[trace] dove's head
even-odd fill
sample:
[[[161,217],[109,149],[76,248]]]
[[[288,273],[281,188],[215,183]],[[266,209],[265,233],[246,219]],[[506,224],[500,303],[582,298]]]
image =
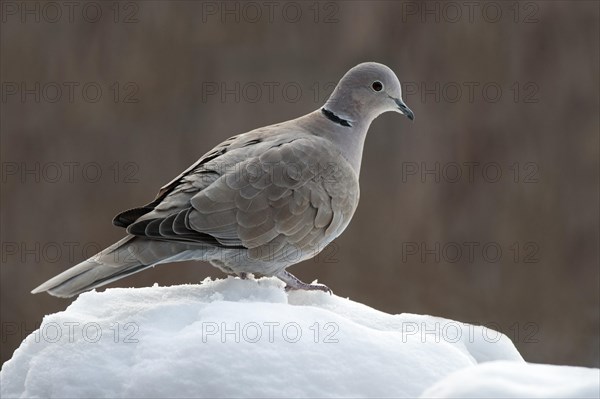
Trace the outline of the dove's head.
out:
[[[400,82],[393,71],[385,65],[373,62],[366,62],[355,66],[346,73],[339,82],[323,108],[337,116],[351,123],[358,120],[365,120],[369,123],[379,115],[391,111],[400,113],[413,120],[415,115],[406,105],[402,99],[402,91]]]

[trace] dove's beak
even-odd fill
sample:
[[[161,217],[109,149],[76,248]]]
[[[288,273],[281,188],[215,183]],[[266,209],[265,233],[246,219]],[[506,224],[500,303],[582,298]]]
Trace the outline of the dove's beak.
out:
[[[411,121],[414,120],[414,114],[412,110],[400,99],[394,98],[394,100],[396,103],[398,107],[398,112],[399,112],[408,117]]]

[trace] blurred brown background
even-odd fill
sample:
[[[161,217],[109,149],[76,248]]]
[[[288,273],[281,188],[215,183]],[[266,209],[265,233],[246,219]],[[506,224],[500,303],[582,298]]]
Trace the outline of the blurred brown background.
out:
[[[599,183],[599,3],[593,1],[475,2],[471,9],[460,2],[408,2],[376,1],[263,3],[170,1],[73,3],[72,9],[62,3],[2,1],[1,38],[2,263],[1,268],[2,362],[8,360],[24,336],[38,326],[44,314],[62,310],[72,301],[28,293],[35,286],[120,238],[124,232],[110,223],[117,212],[147,203],[164,184],[223,139],[238,133],[305,114],[321,106],[335,83],[349,68],[362,61],[379,61],[391,67],[403,81],[405,101],[416,113],[415,123],[389,113],[373,122],[366,144],[361,175],[361,204],[347,231],[318,258],[290,269],[305,282],[318,278],[338,294],[390,313],[425,313],[490,326],[508,334],[528,361],[599,367]],[[149,286],[199,282],[207,276],[222,277],[210,264],[165,265],[120,281],[112,286]]]

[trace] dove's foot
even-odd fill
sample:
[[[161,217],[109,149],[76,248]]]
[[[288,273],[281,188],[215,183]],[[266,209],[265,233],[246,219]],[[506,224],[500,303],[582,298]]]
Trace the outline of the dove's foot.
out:
[[[329,293],[331,296],[332,292],[330,288],[323,284],[308,284],[303,282],[290,273],[285,270],[283,270],[275,276],[286,283],[285,291],[298,290],[304,290],[321,291]]]
[[[240,279],[245,280],[253,279],[254,277],[255,276],[251,273],[245,272],[226,272],[227,275],[235,278],[236,277]]]
[[[248,278],[248,273],[244,272],[240,272],[238,275],[239,278],[243,280],[249,279]]]

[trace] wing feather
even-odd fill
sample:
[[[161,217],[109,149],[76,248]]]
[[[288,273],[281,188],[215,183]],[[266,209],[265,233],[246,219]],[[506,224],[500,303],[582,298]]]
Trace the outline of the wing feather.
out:
[[[118,220],[127,227],[130,234],[165,240],[192,242],[223,247],[246,248],[251,259],[277,259],[285,257],[290,248],[298,251],[319,250],[322,243],[327,244],[345,228],[358,203],[358,182],[352,169],[340,156],[338,150],[323,139],[290,135],[284,139],[246,141],[245,147],[234,140],[205,155],[205,160],[198,163],[161,190],[163,197],[151,207],[122,213]],[[327,179],[325,163],[337,158],[341,158],[341,164],[336,166],[334,179]],[[138,220],[130,220],[139,214]]]

